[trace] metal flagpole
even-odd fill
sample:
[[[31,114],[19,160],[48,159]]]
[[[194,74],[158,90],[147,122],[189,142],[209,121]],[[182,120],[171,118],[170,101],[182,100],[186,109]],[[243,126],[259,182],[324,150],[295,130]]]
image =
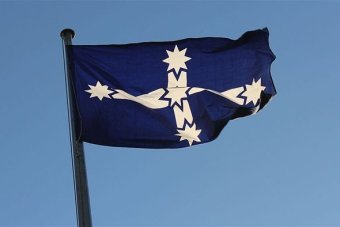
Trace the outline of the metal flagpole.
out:
[[[73,87],[71,77],[70,67],[67,54],[67,45],[72,45],[72,39],[75,35],[75,32],[71,29],[64,29],[60,34],[63,41],[63,48],[65,71],[65,76],[68,105],[69,126],[70,130],[70,135],[72,156],[73,168],[74,181],[75,195],[76,205],[77,219],[78,227],[92,227],[91,216],[90,203],[88,190],[86,170],[85,159],[84,152],[83,143],[77,140],[76,128],[74,120],[74,108],[75,100]]]

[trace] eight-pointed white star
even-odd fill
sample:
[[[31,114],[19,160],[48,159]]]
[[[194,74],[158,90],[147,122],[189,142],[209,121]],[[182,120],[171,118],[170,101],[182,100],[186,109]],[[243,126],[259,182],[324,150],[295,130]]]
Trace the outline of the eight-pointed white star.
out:
[[[180,69],[180,68],[187,69],[185,61],[186,62],[192,59],[186,56],[185,55],[187,49],[186,48],[180,51],[179,50],[177,46],[178,45],[176,45],[173,52],[166,50],[167,54],[168,54],[168,58],[167,58],[162,61],[169,64],[167,71],[168,70],[175,69],[176,73],[178,73]]]
[[[201,132],[201,130],[200,129],[196,129],[196,125],[194,123],[191,128],[187,123],[185,126],[185,129],[183,130],[178,129],[179,134],[176,134],[176,135],[181,137],[180,140],[180,141],[187,140],[190,146],[192,145],[193,141],[197,142],[201,142],[201,141],[198,136]]]
[[[114,92],[110,90],[109,90],[107,85],[100,85],[102,84],[98,81],[96,85],[97,86],[87,85],[91,88],[88,90],[84,90],[87,92],[91,94],[90,98],[97,97],[98,97],[99,100],[101,100],[105,97],[108,98],[112,98],[108,95]]]
[[[254,78],[251,85],[246,85],[246,91],[241,95],[245,97],[246,97],[246,101],[245,105],[246,105],[252,101],[255,106],[257,102],[260,97],[261,92],[265,90],[266,87],[262,86],[261,83],[261,77],[256,83]]]
[[[169,88],[167,89],[169,93],[164,97],[167,98],[171,99],[170,103],[170,107],[171,106],[176,103],[178,103],[179,106],[181,106],[181,101],[182,99],[187,97],[186,91],[189,89],[186,87],[177,87],[173,88]]]

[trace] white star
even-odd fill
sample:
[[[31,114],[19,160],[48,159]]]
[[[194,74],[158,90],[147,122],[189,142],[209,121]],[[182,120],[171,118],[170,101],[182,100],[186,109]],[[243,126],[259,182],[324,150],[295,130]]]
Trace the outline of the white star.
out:
[[[98,81],[96,85],[97,86],[87,85],[91,88],[88,90],[84,90],[87,92],[91,94],[90,98],[97,97],[98,97],[99,100],[101,100],[105,97],[108,98],[112,98],[108,95],[114,92],[110,90],[109,90],[107,85],[100,85],[102,84]]]
[[[168,58],[167,58],[162,61],[169,64],[167,71],[168,70],[175,69],[176,73],[178,73],[180,69],[180,68],[187,69],[185,62],[190,61],[188,60],[192,59],[186,56],[185,55],[187,48],[184,49],[180,51],[179,50],[177,46],[178,45],[176,45],[173,52],[166,50],[168,55]]]
[[[246,105],[252,101],[255,106],[257,102],[260,98],[261,92],[265,90],[266,87],[262,86],[261,83],[261,77],[256,83],[254,78],[251,85],[246,85],[246,91],[241,95],[245,97],[246,97],[246,101],[245,105]]]
[[[200,129],[196,130],[196,126],[194,123],[191,128],[187,123],[185,126],[185,129],[183,130],[178,129],[179,134],[176,134],[176,135],[181,137],[180,140],[180,141],[187,140],[190,146],[192,145],[193,141],[197,142],[201,142],[201,141],[198,136],[201,132],[201,130]]]
[[[186,91],[189,89],[186,87],[176,87],[174,88],[167,88],[168,92],[168,94],[164,97],[171,99],[170,103],[170,107],[171,106],[176,103],[178,103],[179,106],[181,106],[181,101],[182,99],[187,97]]]

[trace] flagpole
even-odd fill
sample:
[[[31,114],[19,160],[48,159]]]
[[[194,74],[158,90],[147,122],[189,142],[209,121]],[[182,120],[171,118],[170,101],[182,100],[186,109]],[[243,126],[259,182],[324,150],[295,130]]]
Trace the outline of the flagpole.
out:
[[[67,95],[68,105],[68,111],[70,134],[73,170],[74,185],[76,205],[77,219],[78,227],[92,227],[90,204],[88,188],[84,151],[83,143],[77,139],[75,120],[74,116],[75,112],[74,108],[75,106],[75,100],[73,86],[71,78],[71,74],[70,67],[68,59],[67,50],[66,46],[72,45],[72,39],[75,35],[75,32],[71,29],[64,29],[60,34],[63,41],[63,48],[65,71],[65,77]]]

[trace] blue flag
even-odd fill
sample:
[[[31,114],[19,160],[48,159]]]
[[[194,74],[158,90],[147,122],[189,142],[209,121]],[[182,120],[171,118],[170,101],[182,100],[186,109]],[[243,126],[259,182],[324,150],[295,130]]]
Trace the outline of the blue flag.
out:
[[[268,41],[269,34],[267,29],[248,31],[237,40],[225,38],[190,38],[176,41],[164,42],[152,42],[118,45],[71,45],[67,47],[68,56],[74,93],[77,136],[82,141],[97,144],[112,146],[150,148],[175,148],[189,146],[208,142],[216,138],[229,120],[257,113],[276,93],[270,71],[271,64],[274,60],[275,56],[270,49]]]

